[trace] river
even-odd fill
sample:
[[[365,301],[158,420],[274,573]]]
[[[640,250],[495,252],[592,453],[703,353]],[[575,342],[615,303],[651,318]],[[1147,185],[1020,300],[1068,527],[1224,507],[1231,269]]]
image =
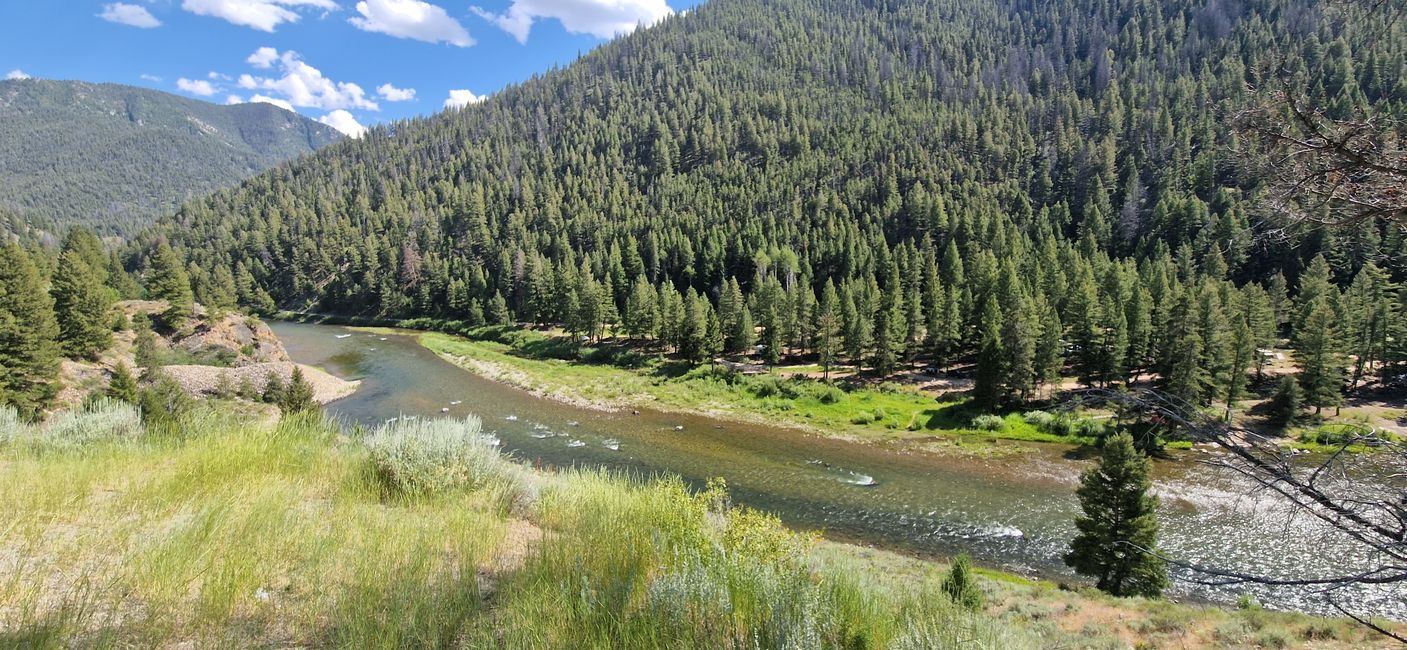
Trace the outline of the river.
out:
[[[372,334],[334,326],[278,322],[270,324],[295,361],[319,367],[343,378],[363,380],[357,393],[328,405],[326,411],[346,424],[373,427],[397,415],[424,417],[478,415],[511,456],[539,466],[605,467],[642,476],[676,474],[695,484],[721,475],[737,501],[778,514],[790,526],[824,531],[828,536],[921,554],[949,555],[966,548],[979,563],[1024,575],[1084,583],[1061,563],[1079,509],[1073,494],[1081,471],[1089,465],[1058,446],[1032,444],[1029,453],[997,458],[948,457],[891,450],[881,446],[830,439],[786,429],[644,410],[637,414],[599,412],[547,400],[466,372],[421,347],[410,334]],[[1367,562],[1353,547],[1308,518],[1287,518],[1274,501],[1254,494],[1246,484],[1187,460],[1155,462],[1155,488],[1161,498],[1162,549],[1172,557],[1239,570],[1286,576],[1318,575],[1344,563]],[[1181,598],[1229,603],[1248,591],[1268,607],[1332,614],[1319,594],[1286,588],[1200,586],[1176,579],[1170,593]],[[1407,596],[1392,589],[1363,587],[1337,594],[1336,599],[1377,615],[1407,620]]]

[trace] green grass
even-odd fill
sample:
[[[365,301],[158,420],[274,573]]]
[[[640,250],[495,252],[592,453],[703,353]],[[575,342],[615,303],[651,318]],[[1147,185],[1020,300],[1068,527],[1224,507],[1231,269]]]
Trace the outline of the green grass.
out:
[[[943,565],[825,541],[786,529],[771,515],[732,507],[721,484],[693,494],[677,479],[644,483],[593,470],[544,475],[473,450],[473,457],[442,455],[447,471],[476,473],[426,490],[390,489],[377,467],[403,462],[410,472],[427,472],[443,441],[477,436],[471,419],[381,430],[404,451],[382,461],[314,414],[270,424],[206,405],[165,433],[47,438],[39,432],[0,444],[0,647],[193,647],[872,648],[1013,648],[1087,645],[1090,639],[1118,640],[1122,628],[1150,619],[1142,601],[1118,601],[982,571],[990,605],[985,611],[963,611],[935,590]],[[1311,627],[1322,647],[1360,647],[1365,638],[1340,622],[1260,612],[1235,613],[1161,603],[1147,611],[1172,612],[1190,628],[1226,634],[1228,648],[1273,628],[1295,640]],[[1096,605],[1104,630],[1071,632],[1059,617]],[[72,417],[111,423],[112,415],[97,411]]]
[[[920,439],[939,436],[964,438],[964,444],[979,444],[1005,440],[1084,445],[1096,442],[1091,436],[1046,433],[1015,414],[1005,416],[1005,426],[996,431],[975,428],[965,400],[938,401],[911,388],[893,383],[849,386],[842,391],[815,380],[733,374],[707,365],[694,368],[653,355],[642,360],[637,352],[612,353],[598,349],[565,350],[561,340],[530,331],[507,328],[491,328],[469,332],[474,338],[434,332],[419,334],[420,344],[459,365],[548,396],[618,407],[642,406],[796,427],[819,433],[869,440]]]

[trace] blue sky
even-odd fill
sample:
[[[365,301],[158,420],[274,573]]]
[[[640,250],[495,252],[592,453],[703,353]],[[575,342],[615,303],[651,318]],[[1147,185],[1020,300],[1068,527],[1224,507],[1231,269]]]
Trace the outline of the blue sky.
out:
[[[149,87],[217,103],[264,101],[277,103],[356,135],[362,125],[440,111],[447,105],[476,101],[507,85],[571,60],[610,38],[694,4],[699,0],[127,0],[120,2],[77,0],[6,0],[0,3],[0,75],[110,82]]]

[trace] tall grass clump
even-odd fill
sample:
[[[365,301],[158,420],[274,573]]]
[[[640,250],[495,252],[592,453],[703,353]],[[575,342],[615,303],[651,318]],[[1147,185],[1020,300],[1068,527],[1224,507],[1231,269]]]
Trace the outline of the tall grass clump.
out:
[[[381,488],[389,494],[411,496],[433,495],[459,489],[475,489],[494,483],[513,483],[518,477],[517,467],[499,453],[494,438],[482,432],[482,424],[479,418],[471,416],[462,419],[443,418],[407,420],[403,418],[383,425],[365,439],[372,475]]]
[[[492,639],[508,647],[751,648],[881,648],[898,639],[904,615],[931,622],[948,621],[970,630],[968,616],[935,591],[931,607],[916,600],[909,615],[910,603],[820,568],[812,556],[814,537],[787,530],[775,516],[731,505],[720,483],[695,495],[677,478],[641,484],[600,472],[569,473],[544,494],[539,515],[545,528],[555,532],[552,540],[495,597],[497,628]],[[955,633],[947,644],[929,647],[1004,648],[998,637],[980,634],[976,644]]]

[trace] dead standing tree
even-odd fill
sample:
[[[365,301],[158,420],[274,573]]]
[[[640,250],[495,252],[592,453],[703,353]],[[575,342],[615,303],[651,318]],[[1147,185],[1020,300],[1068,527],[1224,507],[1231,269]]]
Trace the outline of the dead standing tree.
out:
[[[1310,96],[1306,75],[1292,54],[1282,57],[1275,69],[1261,74],[1265,82],[1250,91],[1248,105],[1231,116],[1231,122],[1243,139],[1243,163],[1269,184],[1262,207],[1295,223],[1340,227],[1365,222],[1385,222],[1407,230],[1407,123],[1383,110],[1384,103],[1326,110],[1323,99]],[[1342,23],[1365,31],[1370,40],[1395,37],[1400,18],[1407,13],[1407,0],[1340,0],[1326,5]]]
[[[1335,598],[1335,591],[1355,585],[1400,585],[1403,598],[1407,601],[1407,446],[1366,428],[1342,438],[1331,453],[1313,457],[1290,453],[1273,440],[1249,430],[1216,419],[1178,398],[1153,390],[1119,391],[1087,391],[1080,401],[1131,412],[1200,443],[1212,444],[1225,453],[1208,456],[1200,461],[1247,478],[1260,490],[1271,494],[1291,507],[1291,512],[1311,517],[1342,534],[1374,559],[1372,566],[1352,568],[1324,575],[1292,578],[1258,574],[1164,558],[1185,572],[1187,579],[1200,584],[1220,586],[1242,584],[1316,588],[1333,609],[1397,641],[1407,643],[1407,637],[1372,622],[1368,617],[1351,611]],[[1372,459],[1380,464],[1370,472],[1364,456],[1350,451],[1355,446],[1378,447]],[[1380,470],[1385,459],[1388,472]]]

